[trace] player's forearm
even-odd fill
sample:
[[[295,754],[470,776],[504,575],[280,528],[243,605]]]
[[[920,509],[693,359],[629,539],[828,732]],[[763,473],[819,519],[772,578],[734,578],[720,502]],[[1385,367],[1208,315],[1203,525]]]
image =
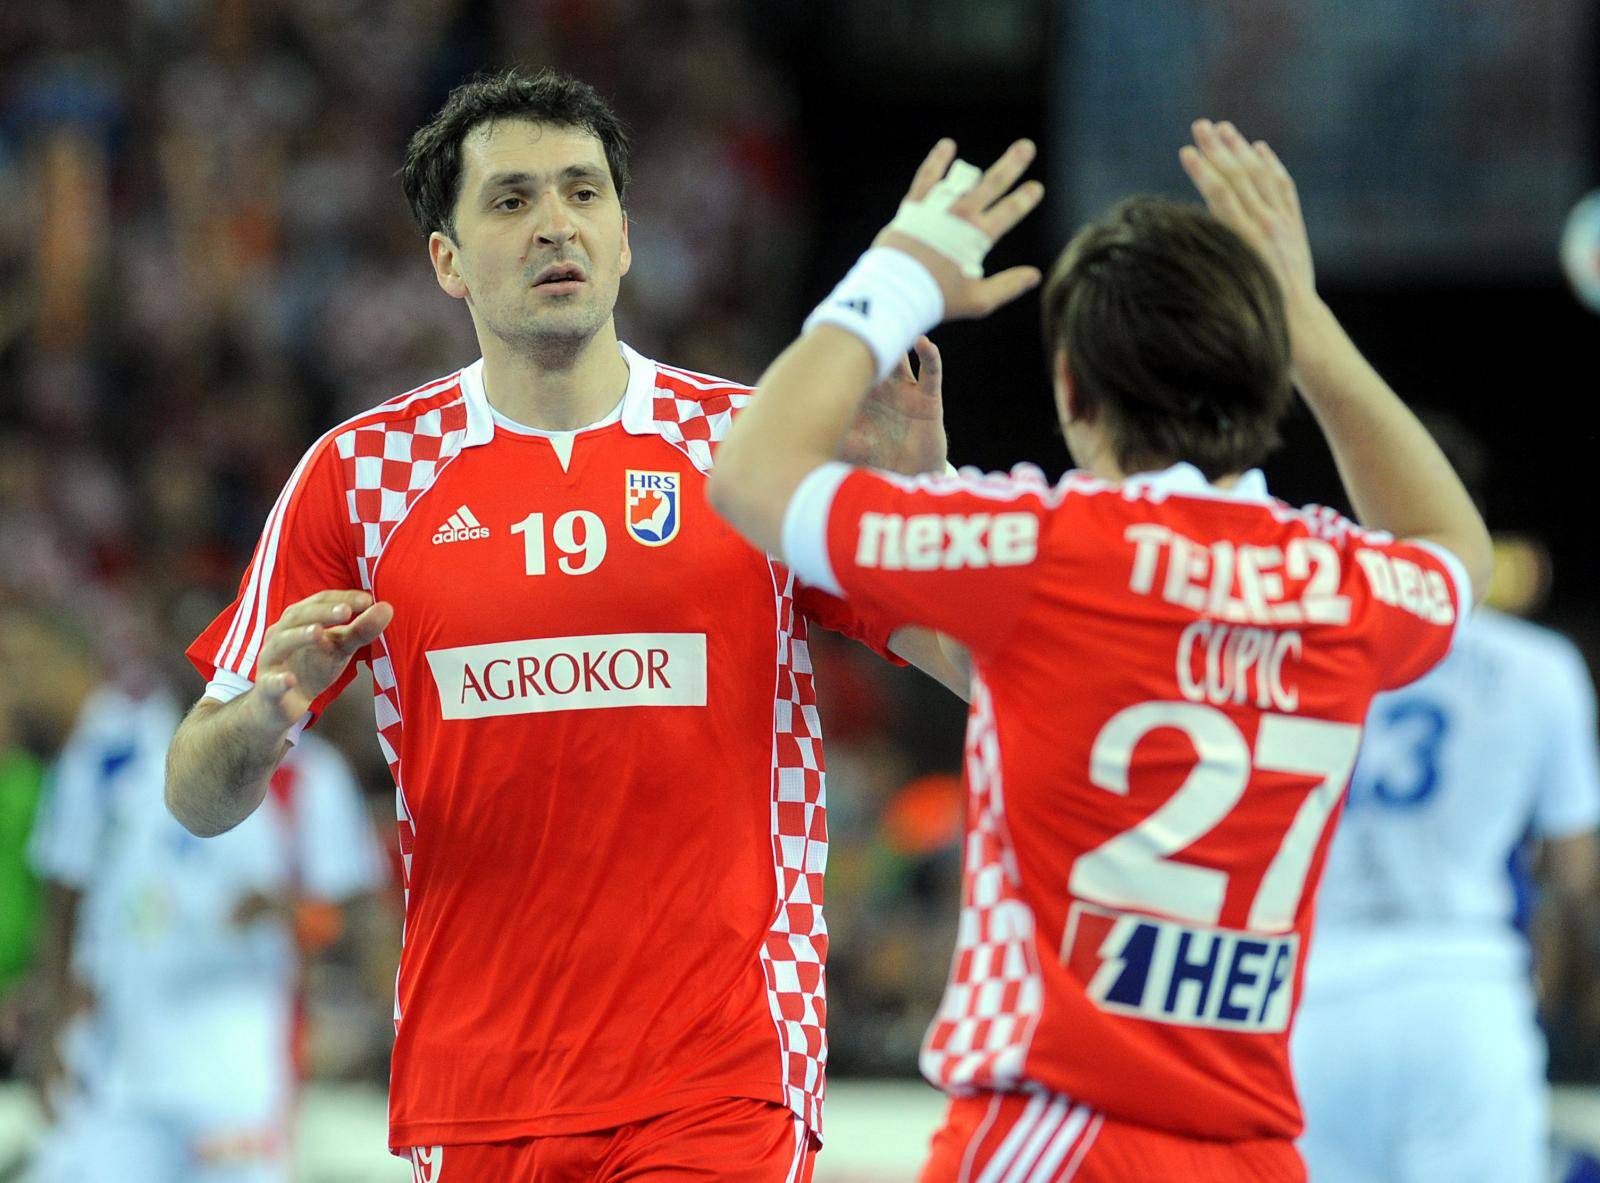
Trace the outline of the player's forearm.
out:
[[[943,685],[964,701],[970,702],[971,668],[969,652],[961,643],[931,629],[918,626],[905,626],[895,631],[889,638],[889,647],[892,652]]]
[[[738,530],[769,553],[779,554],[784,513],[796,488],[807,475],[836,455],[875,379],[873,356],[860,338],[842,328],[820,324],[791,345],[766,371],[748,408],[741,414],[718,452],[716,467],[707,488],[712,506]]]
[[[226,704],[203,698],[180,725],[168,750],[165,798],[171,814],[193,834],[207,838],[229,830],[249,816],[264,799],[270,777],[288,747],[288,728],[259,718],[251,706],[252,691]]]
[[[1290,311],[1295,382],[1325,434],[1356,513],[1362,524],[1404,538],[1423,538],[1446,547],[1462,561],[1479,599],[1487,588],[1492,562],[1489,534],[1468,493],[1428,432],[1363,356],[1327,307],[1315,300]]]

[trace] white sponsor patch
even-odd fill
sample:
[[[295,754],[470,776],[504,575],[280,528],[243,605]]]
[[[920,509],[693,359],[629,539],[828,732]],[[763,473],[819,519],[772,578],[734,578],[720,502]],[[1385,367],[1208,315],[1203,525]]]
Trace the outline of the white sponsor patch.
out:
[[[1288,1030],[1295,976],[1299,962],[1299,934],[1270,935],[1199,925],[1074,902],[1065,927],[1061,959],[1101,1010],[1167,1024],[1218,1030],[1277,1033]]]
[[[426,655],[439,692],[441,712],[445,719],[468,719],[545,712],[645,706],[703,706],[706,702],[706,637],[700,633],[629,633],[522,640],[428,651]]]
[[[860,520],[856,560],[859,567],[917,571],[971,569],[1026,565],[1037,557],[1039,526],[1038,518],[1026,512],[954,514],[925,513],[906,516],[868,512]]]

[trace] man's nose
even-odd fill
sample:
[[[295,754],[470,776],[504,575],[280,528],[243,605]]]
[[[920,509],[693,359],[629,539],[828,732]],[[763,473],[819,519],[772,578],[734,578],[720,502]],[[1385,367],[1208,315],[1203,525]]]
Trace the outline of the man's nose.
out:
[[[576,225],[564,203],[557,195],[547,194],[539,203],[538,216],[535,222],[536,236],[541,245],[563,246],[576,236]]]

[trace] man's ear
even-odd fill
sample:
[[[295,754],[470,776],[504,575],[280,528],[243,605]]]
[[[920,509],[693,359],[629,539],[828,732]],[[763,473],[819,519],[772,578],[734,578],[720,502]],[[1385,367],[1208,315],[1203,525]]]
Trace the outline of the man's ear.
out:
[[[428,244],[429,254],[439,286],[449,295],[458,299],[466,299],[470,293],[458,265],[459,249],[449,236],[437,230],[430,234]]]
[[[623,213],[619,276],[625,275],[630,271],[632,259],[628,233],[628,219],[625,210]]]
[[[1052,384],[1058,412],[1063,424],[1087,418],[1081,405],[1070,371],[1065,350],[1058,350],[1054,355],[1052,374]]]

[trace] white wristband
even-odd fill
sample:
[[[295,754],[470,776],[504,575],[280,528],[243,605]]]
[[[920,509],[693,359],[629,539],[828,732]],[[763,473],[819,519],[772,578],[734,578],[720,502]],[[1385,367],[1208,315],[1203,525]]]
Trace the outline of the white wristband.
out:
[[[882,382],[893,372],[919,337],[938,325],[943,318],[944,306],[941,288],[926,267],[906,253],[888,248],[869,248],[829,296],[806,318],[804,332],[822,324],[831,324],[855,334],[865,342],[877,363],[877,382]]]

